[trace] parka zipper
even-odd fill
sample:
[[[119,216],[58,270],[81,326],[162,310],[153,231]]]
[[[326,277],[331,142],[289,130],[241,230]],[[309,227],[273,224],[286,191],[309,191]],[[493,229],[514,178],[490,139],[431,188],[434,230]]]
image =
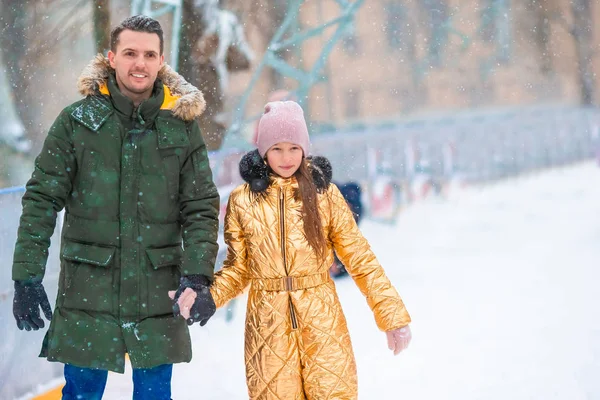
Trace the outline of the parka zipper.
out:
[[[283,190],[279,187],[279,195],[280,217],[281,246],[284,268],[287,276],[289,277],[289,273],[287,269],[287,263],[285,247],[285,224],[284,220],[285,216],[284,205],[284,197]],[[289,298],[290,318],[291,316],[292,327],[294,330],[298,328],[297,323],[295,312],[291,298],[291,294],[290,293]]]

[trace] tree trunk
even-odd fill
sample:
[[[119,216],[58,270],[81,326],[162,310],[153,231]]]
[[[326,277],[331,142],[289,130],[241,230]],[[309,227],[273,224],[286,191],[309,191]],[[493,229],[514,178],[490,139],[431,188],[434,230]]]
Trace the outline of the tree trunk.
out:
[[[23,125],[16,112],[14,101],[14,97],[11,92],[11,87],[8,83],[7,73],[4,67],[2,51],[0,53],[0,145],[5,145],[13,150],[24,153],[28,152],[31,146],[29,141],[25,140],[25,130]]]
[[[193,47],[199,40],[205,28],[201,16],[194,6],[194,0],[182,0],[182,19],[180,31],[180,36],[178,58],[178,72],[188,80],[192,80],[192,74],[195,68],[195,63],[193,57]]]
[[[197,119],[208,151],[217,150],[221,147],[226,130],[224,122],[218,121],[218,117],[223,111],[223,95],[221,91],[218,76],[215,69],[208,60],[199,63],[196,53],[196,46],[205,28],[198,10],[194,6],[194,0],[182,0],[182,24],[180,32],[180,41],[178,61],[179,73],[187,80],[202,91],[206,102],[206,109],[203,115]]]
[[[97,53],[101,53],[105,55],[110,48],[110,33],[111,29],[110,24],[110,0],[93,0],[93,14],[94,36]]]
[[[545,0],[535,0],[533,3],[535,18],[534,28],[535,28],[534,38],[540,52],[540,70],[543,74],[547,74],[551,72],[553,68],[552,64],[550,43],[551,29],[550,21],[551,17],[549,8]]]
[[[16,2],[9,0],[0,0],[0,45],[3,51],[3,60],[6,67],[9,86],[9,91],[13,94],[15,108],[19,118],[24,126],[28,137],[33,138],[40,133],[36,131],[37,119],[29,106],[29,84],[31,75],[30,70],[31,66],[27,65],[28,45],[27,35],[28,17],[28,12],[31,0],[24,0]]]
[[[269,41],[275,34],[284,20],[286,15],[287,9],[286,2],[277,1],[273,1],[266,10],[269,15],[269,21],[266,27],[267,37]],[[271,82],[271,89],[281,89],[284,84],[284,78],[278,71],[273,68],[269,68],[269,78]],[[288,51],[291,49],[283,49],[277,52],[277,56],[283,60],[288,61],[294,56],[298,56],[298,52]]]
[[[581,105],[593,105],[595,100],[595,84],[592,65],[592,36],[593,38],[591,5],[589,0],[571,0],[571,8],[573,16],[573,23],[572,34],[574,38],[578,64],[578,81],[581,92]]]

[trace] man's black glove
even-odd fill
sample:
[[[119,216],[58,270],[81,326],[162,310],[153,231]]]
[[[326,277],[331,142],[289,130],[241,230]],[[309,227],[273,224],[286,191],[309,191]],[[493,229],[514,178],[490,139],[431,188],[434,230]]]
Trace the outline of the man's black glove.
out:
[[[187,320],[188,325],[191,325],[196,322],[199,322],[203,327],[216,311],[216,306],[209,289],[210,285],[210,281],[206,276],[198,274],[181,277],[179,287],[175,294],[173,308],[174,316],[178,317],[181,315],[178,303],[179,298],[186,288],[190,288],[196,292],[196,298],[193,305],[190,310],[190,316]]]
[[[41,318],[39,308],[41,308],[47,320],[51,320],[52,316],[52,310],[46,293],[40,279],[33,279],[25,281],[15,281],[14,286],[15,292],[13,302],[13,313],[16,320],[17,326],[20,330],[24,329],[28,331],[37,330],[45,326],[43,319]]]

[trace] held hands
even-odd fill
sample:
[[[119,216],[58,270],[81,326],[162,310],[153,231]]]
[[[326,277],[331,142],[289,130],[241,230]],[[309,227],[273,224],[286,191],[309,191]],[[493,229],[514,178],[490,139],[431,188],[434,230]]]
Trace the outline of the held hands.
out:
[[[411,340],[412,336],[409,324],[404,327],[400,328],[390,331],[386,332],[388,345],[388,348],[393,351],[394,355],[398,354],[403,350],[407,348]]]
[[[40,279],[35,279],[30,281],[14,281],[13,314],[17,324],[18,329],[23,330],[24,329],[28,331],[41,329],[45,326],[44,322],[40,315],[40,306],[46,319],[51,320],[52,316],[52,310],[46,293]]]
[[[185,289],[176,301],[173,308],[179,308],[179,314],[186,320],[190,318],[190,310],[194,303],[197,297],[196,293],[193,289],[189,288],[185,288]],[[176,291],[169,291],[168,294],[171,299],[175,300]]]
[[[181,278],[179,287],[177,291],[169,291],[168,295],[174,301],[173,308],[174,316],[181,316],[187,320],[187,324],[191,325],[195,322],[199,322],[203,327],[216,311],[216,307],[209,288],[210,282],[207,277],[200,275],[189,275]]]

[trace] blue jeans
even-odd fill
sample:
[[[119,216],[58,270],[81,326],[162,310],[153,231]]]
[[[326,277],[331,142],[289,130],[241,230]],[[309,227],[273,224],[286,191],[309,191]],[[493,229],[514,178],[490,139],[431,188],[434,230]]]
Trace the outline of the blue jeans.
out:
[[[98,400],[102,399],[109,371],[103,370],[77,367],[69,364],[65,364],[64,371],[64,375],[66,383],[62,391],[62,400]],[[161,366],[148,369],[133,369],[133,400],[171,400],[171,392],[172,364],[159,365]]]

